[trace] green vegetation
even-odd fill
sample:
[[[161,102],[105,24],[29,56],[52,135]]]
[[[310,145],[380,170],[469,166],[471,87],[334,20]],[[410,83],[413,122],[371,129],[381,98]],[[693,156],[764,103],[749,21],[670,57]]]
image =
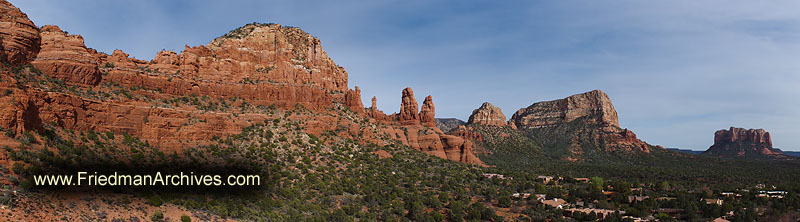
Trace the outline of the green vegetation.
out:
[[[255,22],[248,24],[230,31],[224,35],[218,38],[242,39],[251,33],[257,27],[259,27],[275,25],[275,23],[262,23]]]
[[[164,217],[163,213],[159,210],[156,210],[151,216],[151,221],[163,221]]]

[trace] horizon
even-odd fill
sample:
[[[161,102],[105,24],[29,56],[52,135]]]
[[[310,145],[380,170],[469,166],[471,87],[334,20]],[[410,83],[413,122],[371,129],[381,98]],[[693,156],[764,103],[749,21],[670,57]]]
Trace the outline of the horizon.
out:
[[[389,113],[398,112],[402,88],[412,87],[419,102],[427,95],[433,96],[438,118],[456,118],[464,120],[483,102],[489,102],[501,108],[508,119],[517,110],[537,102],[558,99],[596,89],[608,93],[618,112],[621,126],[632,130],[641,139],[654,145],[703,151],[713,144],[713,135],[716,130],[732,127],[764,129],[770,132],[775,145],[785,151],[800,151],[800,138],[793,137],[800,132],[800,104],[790,102],[798,93],[796,87],[800,82],[796,60],[800,55],[800,17],[788,7],[775,7],[765,4],[744,2],[740,5],[724,5],[719,2],[698,3],[685,1],[680,4],[622,2],[604,4],[593,2],[577,5],[548,2],[465,3],[383,2],[358,3],[348,2],[310,4],[243,1],[238,4],[211,2],[189,5],[182,2],[72,2],[37,0],[10,0],[39,26],[54,24],[73,34],[83,35],[86,46],[107,53],[120,48],[133,57],[150,60],[161,49],[181,52],[184,45],[203,45],[233,29],[252,22],[276,23],[300,28],[321,40],[324,49],[333,60],[349,72],[349,88],[361,87],[363,104],[368,105],[372,96],[377,96],[379,109]]]

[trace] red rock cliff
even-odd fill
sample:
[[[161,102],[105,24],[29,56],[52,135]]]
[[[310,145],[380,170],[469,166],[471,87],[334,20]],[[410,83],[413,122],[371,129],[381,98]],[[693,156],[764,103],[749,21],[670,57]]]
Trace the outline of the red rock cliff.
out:
[[[43,72],[55,78],[64,80],[71,83],[94,85],[98,84],[101,79],[101,75],[98,65],[99,59],[91,54],[84,44],[84,39],[79,35],[70,35],[65,33],[57,26],[48,25],[41,28],[42,44],[41,49],[35,60],[30,63]]]
[[[0,61],[6,61],[13,65],[20,65],[25,64],[33,60],[39,51],[41,38],[39,34],[39,30],[35,24],[28,18],[26,14],[21,11],[5,0],[0,0]]]

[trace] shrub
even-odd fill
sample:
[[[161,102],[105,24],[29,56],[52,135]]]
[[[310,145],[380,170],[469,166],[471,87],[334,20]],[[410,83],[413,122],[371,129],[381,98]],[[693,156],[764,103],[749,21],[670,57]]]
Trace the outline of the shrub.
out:
[[[19,162],[15,162],[12,167],[12,170],[14,173],[19,175],[22,174],[24,170],[24,166]]]
[[[153,221],[161,221],[165,218],[164,217],[163,213],[159,210],[156,211],[152,214],[151,219]]]
[[[182,215],[180,219],[181,221],[182,222],[191,222],[191,218],[187,215]]]
[[[154,206],[161,206],[163,204],[163,200],[158,196],[157,195],[153,195],[148,198],[148,203]]]

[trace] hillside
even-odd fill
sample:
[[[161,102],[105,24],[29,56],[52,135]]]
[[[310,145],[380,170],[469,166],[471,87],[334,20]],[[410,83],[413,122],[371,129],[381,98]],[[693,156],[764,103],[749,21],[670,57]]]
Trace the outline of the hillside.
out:
[[[500,109],[488,102],[473,111],[468,121],[436,118],[435,95],[420,94],[409,87],[397,90],[401,109],[387,112],[378,109],[375,96],[370,107],[364,107],[360,87],[350,85],[350,74],[329,57],[321,40],[300,28],[271,23],[250,22],[202,45],[185,47],[183,51],[159,51],[151,61],[136,59],[121,50],[102,52],[85,45],[84,37],[51,25],[37,26],[24,12],[5,0],[0,0],[0,104],[0,181],[0,221],[587,221],[674,220],[705,221],[723,217],[740,221],[800,220],[800,163],[794,159],[735,159],[722,156],[685,154],[650,145],[619,124],[618,114],[606,92],[596,90],[550,101],[538,102],[515,112],[508,121]],[[82,175],[89,174],[96,184],[43,185],[43,175]],[[164,175],[181,185],[155,185],[121,182],[136,175]],[[248,184],[236,185],[229,180],[214,185],[214,176],[235,176]],[[756,143],[772,151],[771,140],[759,133]]]

